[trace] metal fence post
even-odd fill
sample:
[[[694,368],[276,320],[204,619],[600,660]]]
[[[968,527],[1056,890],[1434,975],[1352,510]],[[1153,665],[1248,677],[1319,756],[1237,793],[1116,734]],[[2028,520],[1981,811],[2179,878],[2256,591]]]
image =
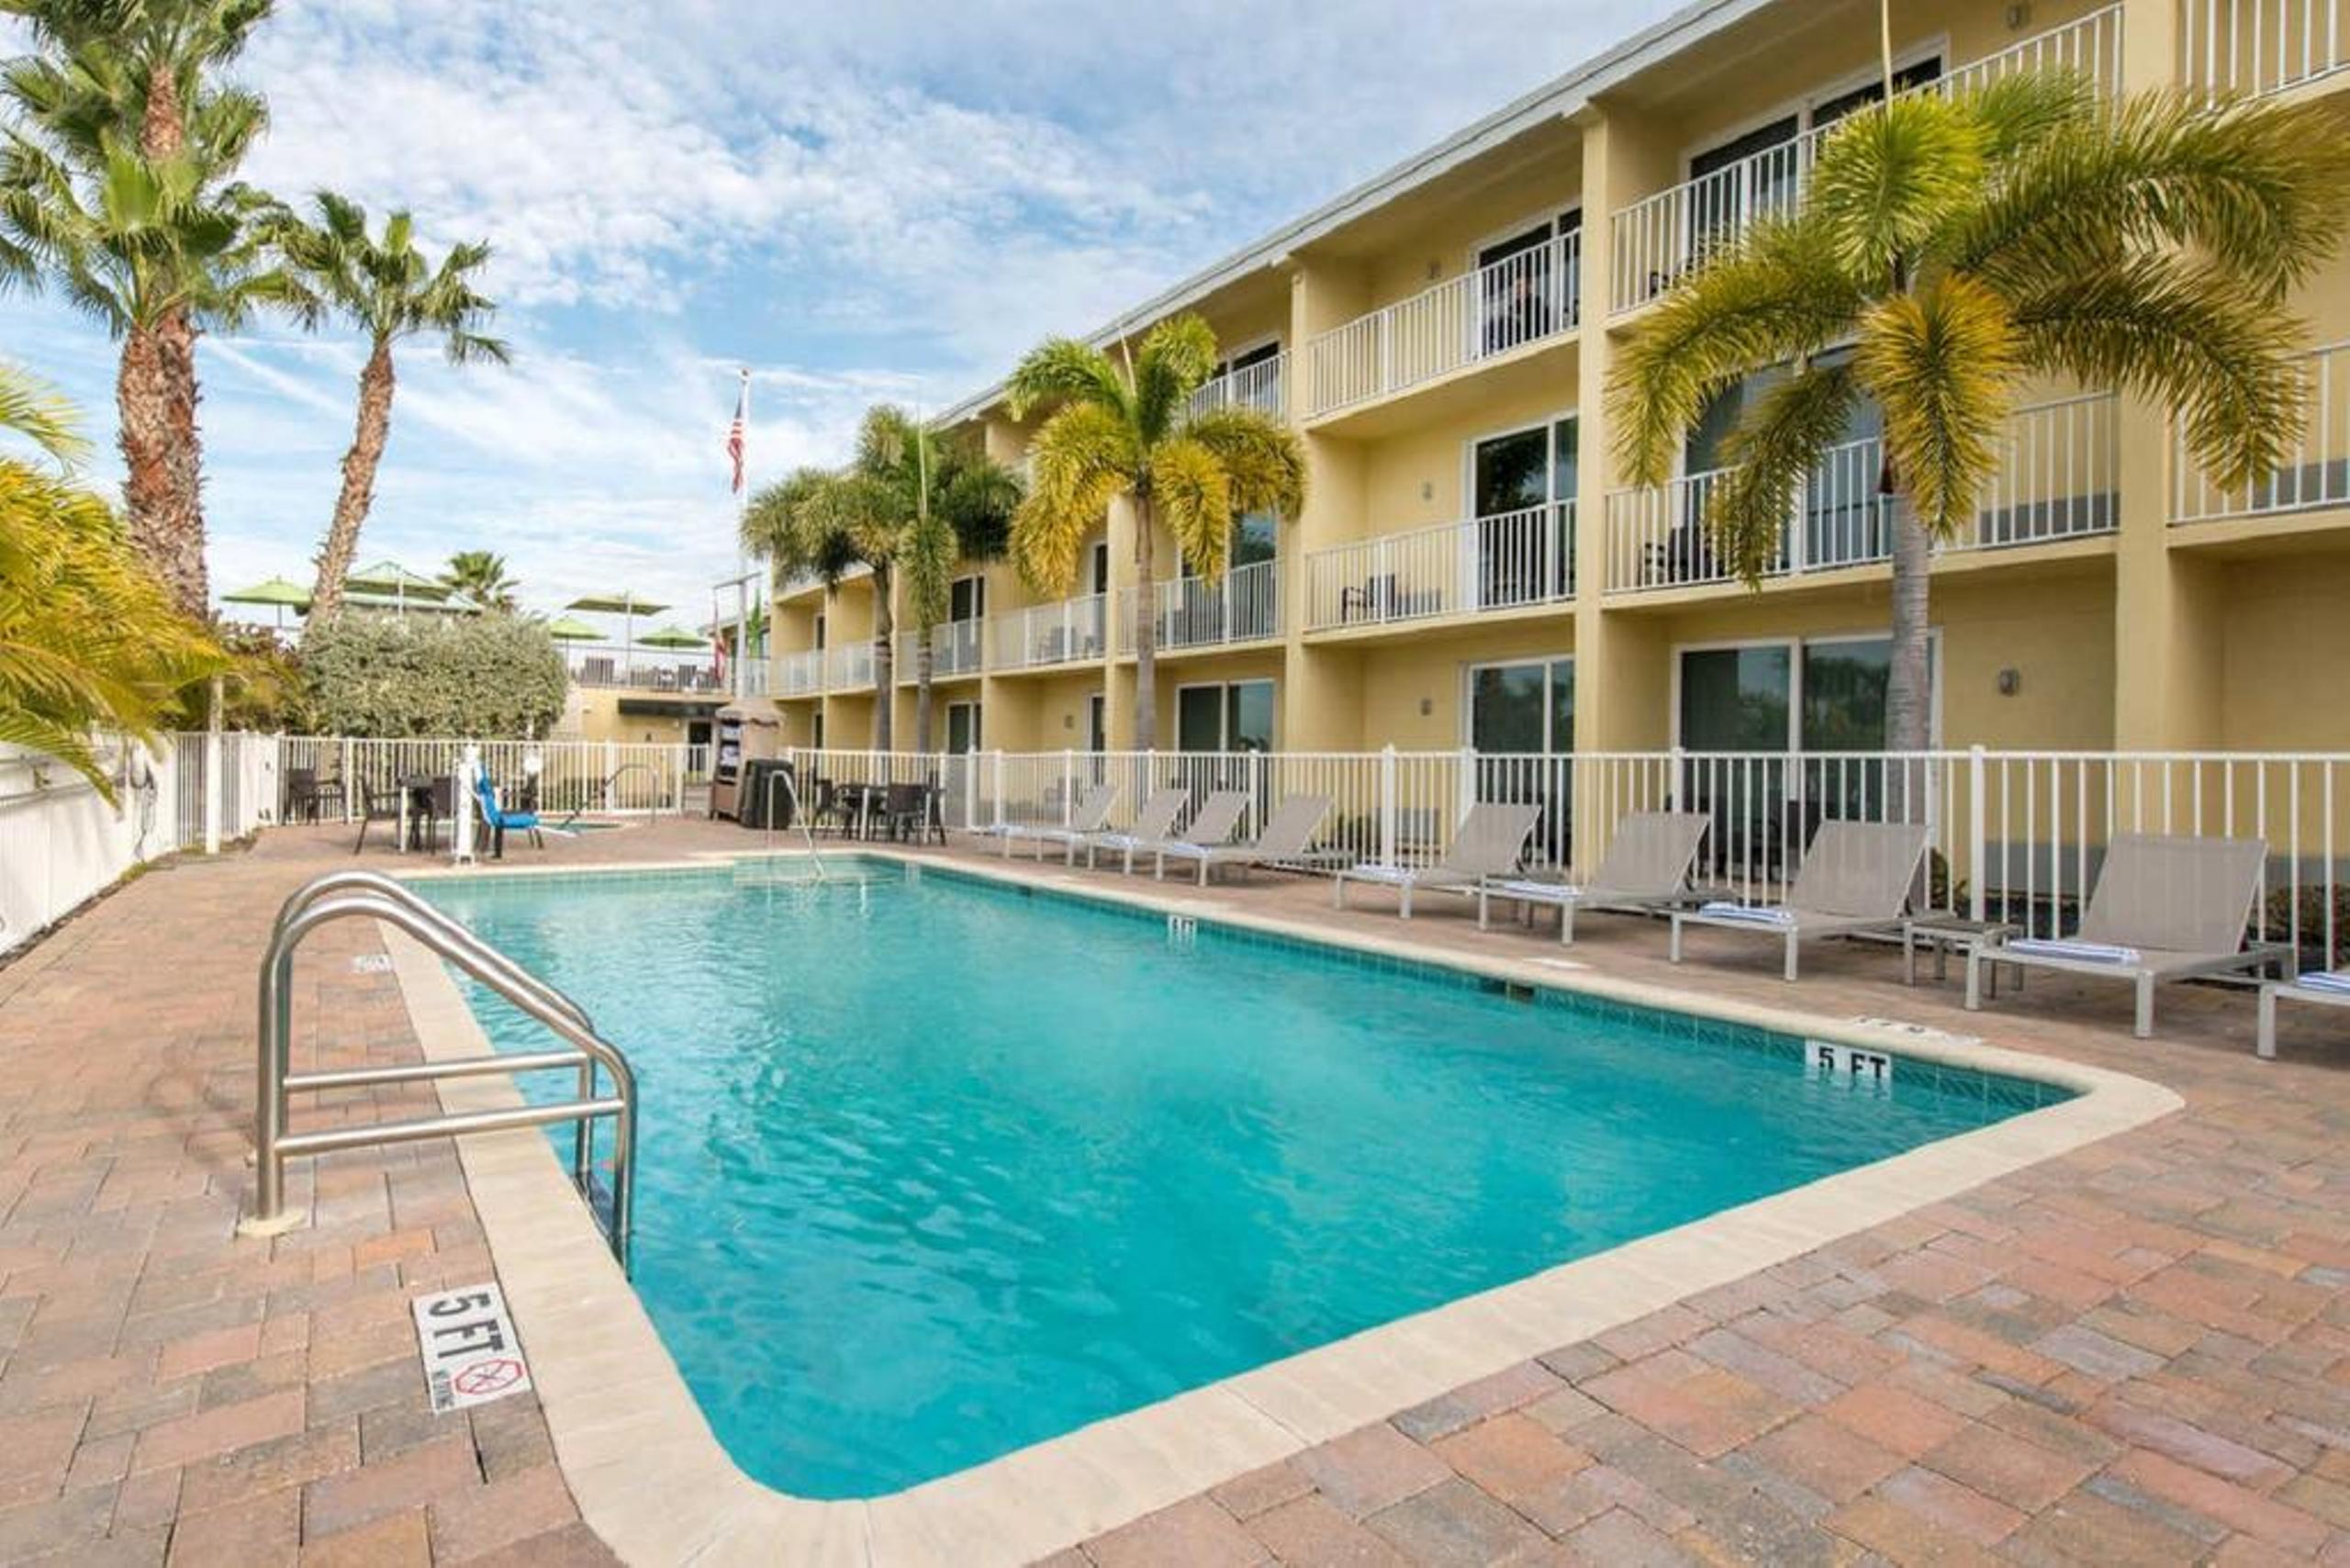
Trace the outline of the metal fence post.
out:
[[[1986,760],[1985,747],[1979,743],[1969,747],[1969,920],[1980,923],[1986,918],[1987,871],[1986,808]]]
[[[690,765],[690,744],[680,741],[674,749],[673,761],[675,768],[673,799],[674,802],[674,813],[681,817],[686,814],[686,799],[687,778]]]
[[[1004,754],[1000,747],[991,753],[991,791],[993,799],[993,821],[1000,827],[1004,823],[1004,801],[1003,774]]]
[[[979,752],[977,746],[967,746],[965,756],[964,788],[965,802],[964,827],[967,832],[976,832],[979,826]]]
[[[614,775],[617,770],[617,747],[615,742],[608,737],[603,743],[603,778],[601,787],[602,809],[608,814],[615,810],[615,799],[613,791]]]
[[[352,738],[344,736],[341,745],[341,778],[345,825],[352,822],[359,787],[354,773],[354,755]]]
[[[204,853],[209,857],[219,853],[223,785],[222,751],[222,678],[215,676],[210,682],[207,722],[204,752],[205,767],[203,805]]]
[[[1061,797],[1062,801],[1062,827],[1068,828],[1073,825],[1074,816],[1075,768],[1073,749],[1065,747],[1062,753]]]
[[[1382,748],[1380,758],[1378,814],[1379,864],[1395,865],[1397,816],[1396,784],[1397,753],[1392,743]]]

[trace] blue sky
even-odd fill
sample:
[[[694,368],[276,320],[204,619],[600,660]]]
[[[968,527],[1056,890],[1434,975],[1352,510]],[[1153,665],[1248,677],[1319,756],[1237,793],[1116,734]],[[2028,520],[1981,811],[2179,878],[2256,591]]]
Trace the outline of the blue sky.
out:
[[[250,173],[282,196],[330,185],[378,210],[409,206],[430,244],[487,237],[514,366],[450,368],[420,343],[405,353],[392,440],[361,553],[433,571],[453,549],[502,551],[534,609],[622,583],[704,619],[713,582],[733,569],[733,514],[721,448],[739,364],[754,366],[753,483],[808,462],[835,462],[862,408],[881,398],[934,409],[988,383],[1039,335],[1090,330],[1118,310],[1667,13],[1668,0],[1361,0],[1346,6],[1169,0],[1134,8],[1051,0],[951,7],[906,0],[283,0],[240,69],[271,101],[274,126]],[[216,591],[274,573],[304,581],[334,495],[362,347],[348,331],[263,325],[201,349],[211,561]],[[78,398],[106,451],[94,476],[119,485],[111,442],[113,349],[100,332],[50,300],[0,298],[0,348]]]

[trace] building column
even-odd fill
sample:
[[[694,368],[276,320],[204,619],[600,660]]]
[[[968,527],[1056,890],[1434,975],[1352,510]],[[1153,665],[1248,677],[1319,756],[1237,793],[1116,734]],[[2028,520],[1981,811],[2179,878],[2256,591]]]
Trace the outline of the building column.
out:
[[[1382,737],[1364,733],[1359,655],[1351,647],[1307,644],[1307,554],[1357,537],[1363,532],[1365,506],[1360,453],[1354,443],[1304,430],[1304,410],[1310,406],[1312,366],[1306,346],[1315,336],[1362,314],[1369,305],[1368,281],[1355,266],[1292,259],[1288,263],[1292,293],[1289,408],[1305,453],[1307,487],[1305,506],[1295,524],[1282,531],[1280,546],[1284,609],[1285,656],[1281,691],[1282,746],[1292,751],[1374,749]]]

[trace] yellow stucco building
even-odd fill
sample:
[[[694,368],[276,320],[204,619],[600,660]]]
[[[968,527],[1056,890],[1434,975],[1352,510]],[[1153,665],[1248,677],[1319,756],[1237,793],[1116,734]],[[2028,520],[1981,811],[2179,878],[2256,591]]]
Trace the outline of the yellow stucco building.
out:
[[[1875,0],[1716,0],[1686,10],[1171,288],[1092,335],[1106,343],[1183,309],[1205,316],[1227,353],[1225,373],[1201,394],[1278,409],[1301,434],[1310,459],[1310,504],[1294,525],[1248,524],[1225,586],[1184,582],[1164,540],[1158,585],[1136,584],[1129,520],[1113,510],[1069,601],[1039,602],[1004,564],[969,566],[936,642],[936,746],[1033,751],[1131,745],[1136,616],[1158,617],[1161,747],[1350,751],[1472,747],[1489,752],[1866,749],[1880,745],[1888,575],[1871,415],[1857,415],[1844,453],[1807,487],[1781,568],[1759,592],[1725,580],[1698,530],[1718,431],[1694,433],[1673,484],[1637,491],[1610,469],[1601,397],[1612,353],[1683,268],[1758,214],[1799,201],[1816,136],[1880,92]],[[2350,263],[2338,260],[2297,304],[2308,321],[2312,421],[2300,457],[2256,494],[2219,495],[2181,460],[2165,411],[2101,387],[2038,386],[2012,422],[2007,465],[1969,536],[1937,556],[1932,588],[1938,744],[2047,749],[2340,749],[2350,738],[2341,703],[2316,700],[2350,664]],[[2333,97],[2349,83],[2350,31],[2333,0],[1898,0],[1895,68],[1905,88],[2059,67],[2088,72],[2106,86]],[[778,584],[771,682],[789,745],[867,745],[875,705],[871,582],[854,577],[837,588]],[[1016,463],[1025,436],[990,387],[944,416]],[[901,635],[894,694],[897,745],[913,744],[912,640]]]

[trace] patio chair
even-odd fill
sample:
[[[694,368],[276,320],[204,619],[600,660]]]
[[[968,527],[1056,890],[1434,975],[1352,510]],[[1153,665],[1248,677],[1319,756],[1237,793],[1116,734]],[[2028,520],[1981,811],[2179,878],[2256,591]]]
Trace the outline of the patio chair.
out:
[[[1557,908],[1560,914],[1560,943],[1572,945],[1574,913],[1580,906],[1622,913],[1656,913],[1687,899],[1690,878],[1712,818],[1701,812],[1634,812],[1619,823],[1611,844],[1589,881],[1581,885],[1512,878],[1488,878],[1477,890],[1479,927],[1488,929],[1491,902],[1497,899],[1513,902],[1528,912],[1540,904]]]
[[[502,859],[507,831],[528,832],[534,847],[543,848],[542,824],[535,812],[513,810],[501,807],[496,788],[487,772],[476,775],[475,798],[482,823],[490,834],[493,858]]]
[[[355,856],[364,849],[370,826],[378,823],[387,824],[395,836],[395,848],[399,847],[398,841],[403,803],[408,794],[406,787],[397,783],[384,788],[364,788],[361,793],[361,813],[359,830],[352,851]]]
[[[1165,852],[1173,846],[1202,849],[1228,845],[1251,801],[1245,791],[1221,790],[1210,793],[1181,833],[1162,835],[1155,840],[1140,840],[1125,846],[1125,871],[1131,873],[1134,857],[1138,851],[1158,854],[1158,873],[1163,876]]]
[[[1192,861],[1197,866],[1199,885],[1205,887],[1214,868],[1230,867],[1244,872],[1251,868],[1299,862],[1311,856],[1310,843],[1332,807],[1326,795],[1301,795],[1289,797],[1273,813],[1255,840],[1248,844],[1203,845],[1186,840],[1170,841],[1156,846],[1154,876],[1162,877],[1169,858]]]
[[[336,815],[342,815],[346,807],[342,782],[335,778],[321,779],[316,767],[293,767],[285,771],[281,820],[285,823],[322,821],[326,802],[332,801]]]
[[[2072,938],[2013,937],[1968,948],[1965,1006],[1979,1009],[1981,968],[1988,961],[2127,980],[2136,987],[2134,1034],[2143,1039],[2153,1033],[2154,986],[2190,978],[2271,970],[2282,978],[2294,955],[2287,945],[2244,942],[2267,853],[2265,840],[2124,834],[2112,836],[2078,930]]]
[[[940,843],[945,841],[943,823],[934,807],[935,787],[924,783],[892,783],[886,785],[880,812],[881,827],[893,841],[910,836],[912,842],[921,843],[927,833],[935,828]]]
[[[2308,972],[2289,980],[2274,980],[2264,983],[2259,991],[2256,1052],[2263,1060],[2275,1058],[2277,1014],[2279,1002],[2285,1001],[2328,1006],[2350,1008],[2350,970]]]
[[[1373,862],[1341,869],[1335,879],[1333,908],[1344,908],[1347,884],[1350,879],[1393,887],[1399,891],[1401,918],[1411,919],[1413,894],[1418,887],[1473,889],[1486,878],[1512,875],[1518,870],[1525,847],[1540,816],[1540,806],[1483,801],[1472,806],[1463,817],[1450,846],[1434,867],[1416,867]]]
[[[1086,838],[1104,831],[1119,790],[1113,782],[1091,785],[1074,807],[1067,824],[1002,823],[990,831],[1002,842],[1003,858],[1012,858],[1014,845],[1024,843],[1036,845],[1036,858],[1043,860],[1045,845],[1055,844],[1064,847],[1066,862],[1073,863],[1076,849]]]
[[[456,807],[456,787],[453,776],[436,775],[423,793],[420,823],[416,821],[419,813],[411,805],[411,826],[420,827],[427,850],[437,848],[442,826],[446,823],[453,835]]]
[[[1784,979],[1797,980],[1799,946],[1806,942],[1901,928],[1904,911],[1928,847],[1928,824],[1828,821],[1818,830],[1782,905],[1747,906],[1726,901],[1671,913],[1670,960],[1680,963],[1684,923],[1772,936],[1784,943]]]
[[[1189,799],[1187,791],[1178,786],[1155,790],[1145,801],[1126,831],[1104,831],[1085,834],[1082,840],[1089,869],[1094,867],[1098,854],[1104,849],[1124,853],[1125,869],[1130,873],[1134,850],[1153,845],[1170,836],[1175,821]]]

